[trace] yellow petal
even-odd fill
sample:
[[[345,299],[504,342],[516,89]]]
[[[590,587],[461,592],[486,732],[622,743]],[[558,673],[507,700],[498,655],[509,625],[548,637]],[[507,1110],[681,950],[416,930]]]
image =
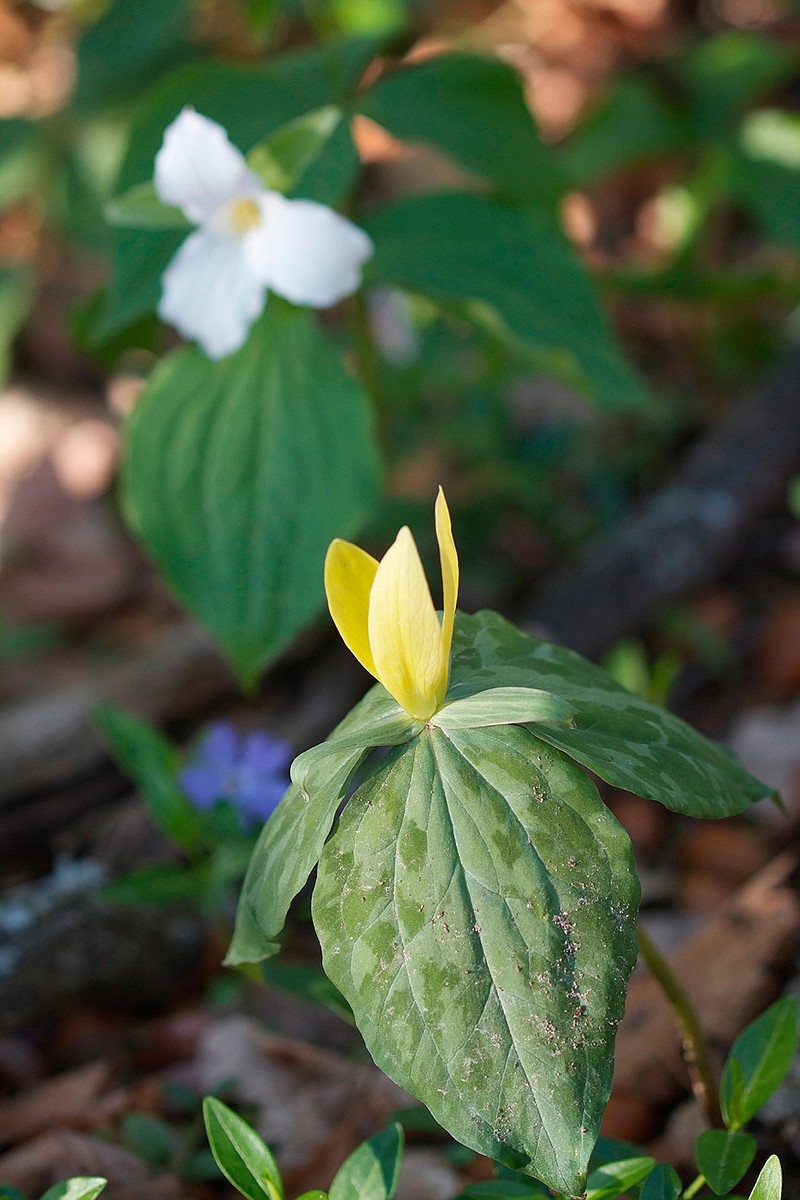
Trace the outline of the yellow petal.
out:
[[[450,515],[443,490],[440,486],[435,505],[435,519],[437,539],[439,544],[443,589],[443,623],[442,627],[444,650],[449,664],[459,584],[459,561],[453,537]]]
[[[370,647],[368,627],[368,619],[371,591],[379,563],[369,554],[355,545],[341,539],[335,539],[330,545],[326,555],[324,570],[324,582],[329,609],[333,620],[344,642],[361,664],[374,676],[378,677]]]
[[[386,688],[410,715],[426,721],[438,708],[446,688],[448,660],[444,648],[441,629],[416,545],[409,529],[404,526],[378,567],[370,595],[369,610],[369,639],[377,676]]]

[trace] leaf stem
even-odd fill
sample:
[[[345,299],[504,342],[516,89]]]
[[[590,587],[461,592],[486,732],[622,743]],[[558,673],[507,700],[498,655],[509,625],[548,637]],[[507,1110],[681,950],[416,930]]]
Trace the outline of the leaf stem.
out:
[[[683,1200],[691,1200],[701,1189],[706,1183],[705,1176],[701,1174],[683,1191]]]
[[[691,1079],[692,1091],[705,1110],[713,1127],[722,1125],[718,1099],[718,1091],[711,1064],[708,1044],[690,1000],[668,961],[639,923],[637,924],[637,936],[640,953],[646,965],[661,988],[672,1009],[683,1036],[682,1046],[684,1059]],[[699,1183],[695,1189],[690,1193],[692,1197],[703,1183]]]

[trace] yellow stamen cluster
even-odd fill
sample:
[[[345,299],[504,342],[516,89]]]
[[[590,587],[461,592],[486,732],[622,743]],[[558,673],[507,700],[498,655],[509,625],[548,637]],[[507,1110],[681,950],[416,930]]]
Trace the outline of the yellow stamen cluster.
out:
[[[227,220],[231,233],[238,235],[243,234],[256,227],[261,222],[261,212],[259,206],[255,200],[249,197],[242,197],[230,202],[227,213]]]

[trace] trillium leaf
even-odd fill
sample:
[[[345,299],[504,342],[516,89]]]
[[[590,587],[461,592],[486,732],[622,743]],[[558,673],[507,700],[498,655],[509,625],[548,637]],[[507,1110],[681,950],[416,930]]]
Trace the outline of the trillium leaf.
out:
[[[761,1171],[748,1200],[782,1200],[782,1171],[779,1159],[776,1155],[772,1155],[767,1161]]]
[[[375,255],[364,271],[368,279],[421,293],[469,318],[544,368],[586,393],[604,411],[647,409],[653,403],[646,388],[617,345],[588,274],[553,221],[479,195],[453,192],[405,198],[376,212],[364,226],[375,244]]]
[[[153,182],[146,182],[135,186],[122,195],[108,202],[104,210],[106,218],[110,224],[124,226],[131,228],[159,230],[170,229],[190,229],[191,225],[179,208],[163,204],[159,198]]]
[[[520,77],[511,67],[499,61],[461,53],[447,53],[382,75],[359,101],[359,110],[401,140],[426,143],[444,152],[467,170],[492,184],[506,196],[533,201],[551,209],[566,186],[554,153],[542,143],[523,93]]]
[[[697,817],[718,818],[736,814],[770,793],[770,789],[745,771],[728,749],[709,740],[674,715],[627,692],[598,667],[571,650],[541,641],[523,632],[498,615],[487,611],[471,617],[458,614],[448,697],[454,700],[497,685],[537,687],[552,691],[573,708],[575,719],[572,726],[541,723],[536,734],[577,761],[608,783],[659,802],[675,811]]]
[[[694,1152],[698,1168],[715,1194],[721,1196],[729,1192],[743,1177],[753,1161],[757,1148],[756,1140],[749,1133],[717,1129],[704,1131],[697,1139]]]
[[[728,1127],[735,1130],[748,1123],[758,1112],[782,1082],[789,1070],[797,1049],[798,1035],[798,1012],[795,1000],[787,996],[777,1001],[743,1030],[732,1047],[725,1064],[720,1087],[720,1098],[723,1116]]]
[[[610,1090],[613,1038],[624,1007],[625,982],[636,958],[634,926],[639,893],[628,840],[584,773],[522,727],[445,732],[431,727],[390,753],[355,792],[322,854],[312,908],[327,972],[350,1004],[367,1046],[380,1067],[427,1105],[435,1119],[466,1145],[538,1178],[570,1197],[582,1194],[589,1158]]]
[[[354,531],[371,510],[379,471],[366,398],[310,315],[272,297],[243,349],[223,360],[212,363],[194,346],[176,351],[157,367],[137,405],[128,430],[123,496],[131,525],[157,563],[174,592],[217,637],[246,683],[254,682],[261,668],[319,611],[323,597],[322,579],[325,550],[335,535]]]
[[[42,1195],[41,1200],[94,1200],[104,1189],[109,1181],[102,1177],[75,1177],[53,1185]],[[2,1193],[5,1195],[5,1188]]]
[[[574,714],[570,706],[553,693],[533,688],[509,687],[499,687],[485,690],[444,705],[431,719],[430,723],[444,730],[467,729],[512,724],[524,724],[544,721],[568,724],[572,721]]]
[[[229,965],[258,961],[276,953],[279,947],[274,940],[283,927],[290,903],[306,882],[318,860],[352,776],[373,746],[399,744],[411,738],[421,726],[408,718],[380,685],[374,687],[340,724],[326,742],[300,755],[292,765],[292,785],[263,829],[251,858],[238,907],[235,935],[226,960]]]

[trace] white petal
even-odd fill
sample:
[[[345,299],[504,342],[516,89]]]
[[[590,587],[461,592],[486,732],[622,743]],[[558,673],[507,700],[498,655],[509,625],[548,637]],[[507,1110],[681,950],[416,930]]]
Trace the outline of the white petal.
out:
[[[156,157],[154,182],[159,197],[163,203],[180,207],[189,220],[199,224],[209,220],[224,202],[263,188],[256,176],[248,169],[243,155],[229,140],[225,129],[216,122],[199,114],[192,108],[186,107],[166,129],[162,146]]]
[[[306,200],[289,200],[276,193],[263,193],[260,200],[263,217],[262,225],[244,237],[248,255],[255,269],[271,289],[293,303],[321,308],[328,307],[357,290],[361,282],[361,268],[373,252],[372,242],[363,231],[328,207]]]
[[[226,237],[206,230],[199,230],[189,236],[171,261],[162,278],[162,296],[158,310],[161,317],[176,327],[184,336],[196,340],[211,359],[219,359],[238,349],[246,339],[251,325],[263,309],[266,298],[265,284],[254,275],[244,255],[243,239]]]

